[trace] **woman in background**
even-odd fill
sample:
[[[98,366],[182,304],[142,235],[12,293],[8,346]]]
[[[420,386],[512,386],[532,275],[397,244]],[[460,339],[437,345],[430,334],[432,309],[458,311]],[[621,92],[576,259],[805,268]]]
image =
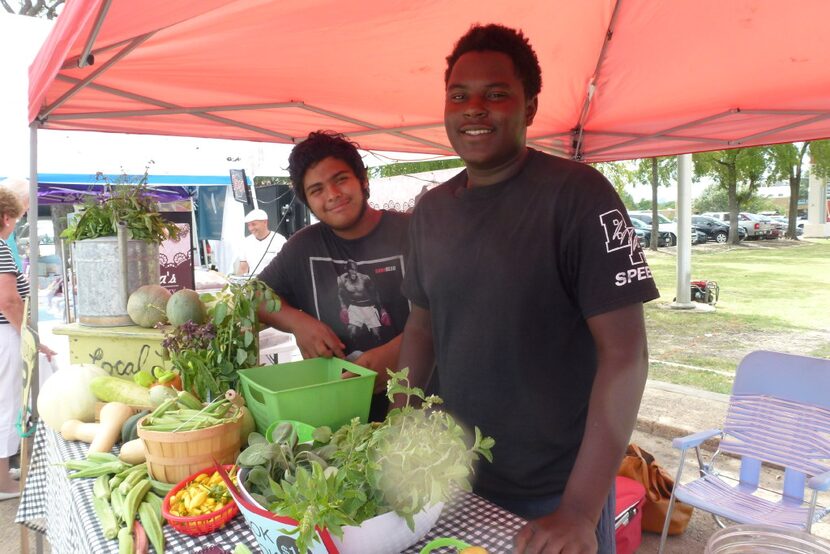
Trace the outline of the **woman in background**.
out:
[[[15,421],[20,410],[22,391],[22,360],[20,352],[20,329],[24,320],[23,301],[29,294],[29,283],[25,276],[18,270],[7,241],[24,210],[17,196],[7,188],[0,188],[0,501],[19,496],[19,486],[14,480],[19,473],[14,477],[9,470],[9,458],[17,453],[20,442],[15,426]],[[40,350],[50,358],[54,352],[42,345]]]

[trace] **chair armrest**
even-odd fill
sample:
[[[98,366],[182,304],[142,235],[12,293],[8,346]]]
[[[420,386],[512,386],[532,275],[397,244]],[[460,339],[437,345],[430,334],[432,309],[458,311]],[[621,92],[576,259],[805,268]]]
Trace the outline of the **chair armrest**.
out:
[[[817,475],[809,479],[807,484],[809,488],[818,491],[826,491],[830,490],[830,471]]]
[[[680,450],[685,450],[691,447],[696,447],[705,441],[722,433],[721,429],[711,429],[709,430],[703,431],[683,437],[673,439],[672,444],[673,447]]]

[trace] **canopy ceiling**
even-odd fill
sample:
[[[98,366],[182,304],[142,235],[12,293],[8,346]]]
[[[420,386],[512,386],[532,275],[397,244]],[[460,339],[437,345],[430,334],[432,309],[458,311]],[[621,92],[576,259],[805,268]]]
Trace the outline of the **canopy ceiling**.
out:
[[[830,50],[827,46],[828,0],[675,0],[661,3],[651,0],[278,0],[70,0],[30,69],[30,120],[38,120],[42,128],[176,135],[293,143],[320,127],[348,133],[365,149],[453,154],[442,127],[444,60],[456,39],[474,23],[496,22],[523,29],[538,53],[544,74],[539,112],[528,136],[530,145],[553,153],[593,162],[830,137]],[[94,58],[93,64],[80,67],[88,51]]]

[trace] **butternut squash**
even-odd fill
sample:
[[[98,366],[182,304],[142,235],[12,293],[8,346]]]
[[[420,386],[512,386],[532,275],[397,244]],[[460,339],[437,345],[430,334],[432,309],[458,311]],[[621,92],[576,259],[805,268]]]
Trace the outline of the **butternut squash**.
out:
[[[64,440],[71,441],[80,441],[90,444],[99,432],[100,423],[85,423],[76,419],[71,419],[64,422],[59,430]]]
[[[132,408],[125,404],[118,402],[109,402],[101,409],[100,416],[100,426],[98,431],[90,445],[89,452],[109,452],[120,437],[121,429],[125,421],[134,413]]]

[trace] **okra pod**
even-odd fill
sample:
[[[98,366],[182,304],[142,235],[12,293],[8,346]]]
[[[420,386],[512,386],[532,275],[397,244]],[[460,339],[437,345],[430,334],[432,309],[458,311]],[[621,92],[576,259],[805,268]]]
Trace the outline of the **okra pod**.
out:
[[[164,537],[160,520],[160,512],[157,512],[152,504],[145,501],[139,507],[139,519],[149,539],[157,554],[162,554],[164,551]]]
[[[193,394],[188,391],[180,391],[178,394],[178,403],[184,407],[194,409],[201,410],[203,407],[202,403]]]
[[[110,478],[108,483],[111,491],[117,488],[120,483],[123,482],[124,477],[120,474],[116,474]]]
[[[133,465],[127,465],[127,467],[116,475],[118,477],[122,480],[126,478],[128,475],[137,470],[138,467],[144,465],[142,466],[146,467],[146,463],[141,464]]]
[[[105,500],[109,500],[110,494],[111,492],[109,483],[110,479],[107,473],[98,477],[95,482],[93,488],[93,493],[96,498],[100,498]]]
[[[118,522],[114,512],[110,504],[106,499],[96,496],[93,499],[93,506],[96,514],[100,522],[104,536],[108,539],[115,539],[118,533]]]
[[[144,497],[151,487],[149,479],[144,479],[131,489],[127,495],[124,502],[124,519],[127,525],[131,525],[136,516],[139,507]]]
[[[121,462],[109,462],[101,464],[97,464],[93,467],[81,470],[69,475],[69,479],[77,478],[98,477],[102,475],[114,474],[119,472],[124,468],[124,464]]]
[[[151,419],[155,418],[160,417],[167,411],[177,403],[178,399],[177,397],[173,397],[175,398],[170,398],[161,403],[150,415],[148,418]]]
[[[87,460],[93,462],[100,463],[116,462],[120,459],[115,455],[109,452],[89,452],[87,455]]]
[[[147,478],[146,465],[144,467],[130,473],[119,486],[119,491],[126,496],[132,489],[136,485],[143,479]]]
[[[162,497],[166,496],[167,494],[175,485],[161,482],[154,479],[150,479],[152,492]]]
[[[91,462],[86,460],[68,460],[62,464],[69,470],[83,470],[97,467],[101,464],[95,462]]]
[[[117,534],[119,545],[119,554],[133,554],[134,550],[134,541],[132,531],[132,524],[129,524],[128,527],[124,527],[119,530]]]
[[[114,513],[119,520],[124,521],[124,496],[118,488],[114,488],[111,492],[111,498],[110,498],[112,509]]]

